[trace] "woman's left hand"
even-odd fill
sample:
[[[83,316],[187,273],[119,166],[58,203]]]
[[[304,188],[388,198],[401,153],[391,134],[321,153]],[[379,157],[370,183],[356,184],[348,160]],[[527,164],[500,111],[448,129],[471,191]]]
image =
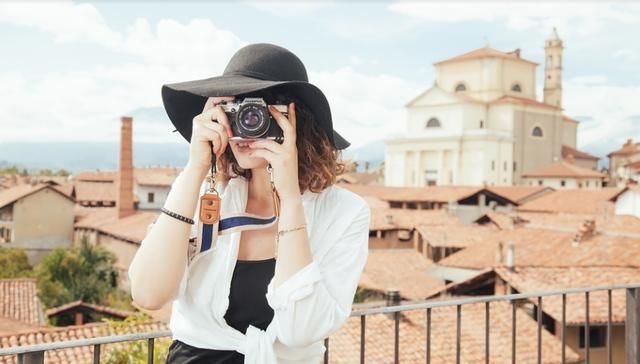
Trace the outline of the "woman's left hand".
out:
[[[256,140],[249,144],[250,148],[254,149],[249,155],[255,157],[262,157],[270,163],[272,167],[273,179],[275,187],[281,200],[287,200],[293,198],[298,198],[302,195],[299,187],[298,168],[298,155],[296,143],[296,123],[295,106],[293,102],[288,105],[288,119],[279,111],[274,108],[270,105],[268,107],[269,111],[283,131],[283,143],[281,144],[273,140],[267,139],[262,139]]]

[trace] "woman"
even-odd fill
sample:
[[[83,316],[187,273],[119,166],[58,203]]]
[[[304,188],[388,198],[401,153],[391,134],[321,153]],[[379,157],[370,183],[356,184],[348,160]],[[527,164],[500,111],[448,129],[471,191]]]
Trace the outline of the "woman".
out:
[[[360,196],[334,185],[335,177],[344,168],[337,160],[339,151],[350,144],[333,130],[328,104],[319,89],[308,83],[303,63],[288,50],[271,44],[259,43],[243,47],[232,58],[222,76],[163,86],[163,101],[174,126],[190,142],[189,161],[172,186],[162,213],[147,233],[129,268],[132,297],[142,308],[157,309],[173,299],[170,327],[174,337],[166,363],[318,363],[325,352],[323,339],[338,330],[349,317],[354,294],[368,254],[369,207]],[[269,112],[284,134],[282,142],[261,138],[250,141],[234,138],[230,121],[219,103],[223,101],[240,100],[247,96],[262,97],[269,105],[286,104],[288,117],[269,107]],[[203,237],[206,226],[189,218],[198,216],[200,204],[197,197],[205,191],[204,178],[210,167],[213,152],[220,170],[220,219],[211,229],[218,235],[209,243]],[[279,207],[272,192],[272,186],[278,193]],[[188,242],[190,236],[197,239],[190,248]]]

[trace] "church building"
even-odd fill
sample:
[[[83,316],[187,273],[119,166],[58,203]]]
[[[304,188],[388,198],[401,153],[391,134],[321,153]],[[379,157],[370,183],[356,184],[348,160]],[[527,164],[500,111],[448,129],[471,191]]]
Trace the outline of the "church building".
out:
[[[435,63],[436,79],[433,86],[407,103],[406,131],[404,136],[385,140],[385,185],[394,186],[461,185],[518,185],[523,183],[522,174],[561,161],[565,150],[576,150],[577,121],[564,115],[562,107],[562,63],[563,43],[555,29],[545,43],[544,93],[542,102],[536,99],[536,62],[522,58],[519,49],[507,53],[487,46]]]

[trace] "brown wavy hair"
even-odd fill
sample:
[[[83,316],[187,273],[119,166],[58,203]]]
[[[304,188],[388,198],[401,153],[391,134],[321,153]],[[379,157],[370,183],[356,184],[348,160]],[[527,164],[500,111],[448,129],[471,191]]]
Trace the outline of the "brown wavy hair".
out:
[[[290,102],[295,102],[296,122],[296,143],[298,154],[298,172],[299,186],[302,193],[307,190],[318,193],[336,182],[336,176],[344,172],[345,164],[341,161],[342,157],[341,152],[335,148],[326,133],[317,126],[314,115],[304,102],[287,90],[273,88],[254,93],[238,95],[234,98],[239,101],[246,97],[263,97],[268,104],[281,104],[286,105]],[[227,147],[218,160],[218,177],[225,181],[240,176],[251,179],[251,170],[240,167],[230,147]]]

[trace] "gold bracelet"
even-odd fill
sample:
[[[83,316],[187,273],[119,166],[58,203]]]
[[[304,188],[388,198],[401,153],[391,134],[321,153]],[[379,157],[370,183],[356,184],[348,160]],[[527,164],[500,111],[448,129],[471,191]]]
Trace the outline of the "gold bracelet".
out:
[[[300,230],[306,228],[306,224],[305,224],[289,229],[283,230],[279,230],[276,236],[275,252],[275,256],[277,259],[278,248],[279,240],[281,236],[289,232],[294,232],[292,231]]]

